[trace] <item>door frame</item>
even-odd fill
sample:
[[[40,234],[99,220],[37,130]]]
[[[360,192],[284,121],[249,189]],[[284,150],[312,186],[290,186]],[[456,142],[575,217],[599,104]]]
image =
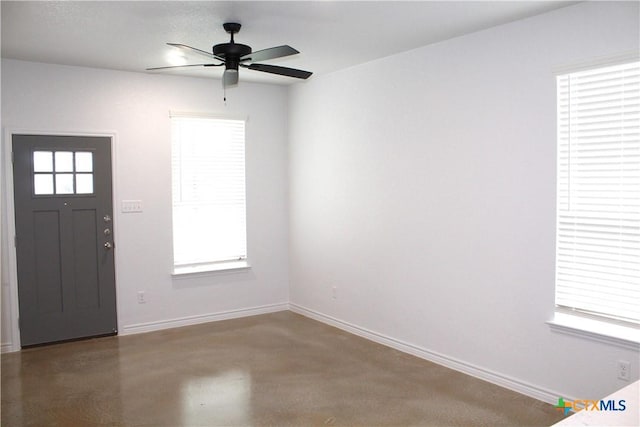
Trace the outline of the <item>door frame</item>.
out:
[[[0,201],[0,205],[5,211],[7,222],[7,236],[3,236],[2,240],[7,242],[7,254],[4,255],[8,262],[8,286],[5,293],[5,287],[3,283],[1,299],[7,298],[9,300],[1,304],[9,309],[9,313],[2,313],[2,320],[9,322],[11,342],[3,342],[0,349],[2,353],[21,351],[21,345],[19,323],[19,309],[17,271],[17,255],[15,243],[16,230],[15,217],[14,187],[13,183],[12,136],[18,134],[66,136],[106,137],[110,139],[112,170],[112,199],[114,224],[120,220],[120,213],[116,203],[118,197],[116,153],[117,145],[117,133],[113,131],[62,131],[58,130],[52,131],[17,128],[5,128],[3,135],[3,145],[2,160],[5,172],[4,181],[4,198]],[[120,323],[118,277],[119,251],[115,248],[114,258],[117,325],[119,331],[123,327]],[[119,242],[119,227],[114,227],[113,242]]]

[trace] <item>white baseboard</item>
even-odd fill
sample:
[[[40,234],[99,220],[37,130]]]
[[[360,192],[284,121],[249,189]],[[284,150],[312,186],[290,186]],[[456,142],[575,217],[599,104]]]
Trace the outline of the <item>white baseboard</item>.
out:
[[[13,344],[9,342],[10,343],[1,343],[0,346],[0,353],[6,353],[18,351],[20,349],[14,349],[14,348]]]
[[[399,340],[358,326],[290,302],[289,309],[294,312],[364,338],[429,361],[463,373],[508,389],[547,403],[555,404],[561,395],[556,392],[539,387],[493,371]]]
[[[155,331],[172,328],[192,325],[216,321],[232,319],[276,312],[281,311],[285,311],[289,309],[288,303],[281,303],[277,304],[267,305],[243,309],[239,309],[193,316],[143,323],[127,325],[123,326],[118,333],[120,336]]]

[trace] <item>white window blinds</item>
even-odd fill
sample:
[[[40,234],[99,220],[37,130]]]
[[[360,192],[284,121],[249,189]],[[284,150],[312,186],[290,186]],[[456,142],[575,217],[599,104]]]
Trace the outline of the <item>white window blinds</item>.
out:
[[[558,116],[558,161],[556,279],[556,305],[560,308],[640,324],[640,61],[557,76]]]
[[[245,159],[245,122],[241,120],[177,116],[171,117],[172,129],[172,176],[174,267],[191,267],[208,264],[246,259]]]

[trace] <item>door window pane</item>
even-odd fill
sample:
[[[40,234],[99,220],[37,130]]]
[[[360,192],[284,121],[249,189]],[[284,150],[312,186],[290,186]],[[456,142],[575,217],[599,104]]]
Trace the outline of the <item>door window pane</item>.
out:
[[[50,151],[33,151],[33,162],[34,172],[53,172],[53,153]]]
[[[89,194],[93,193],[93,174],[83,173],[85,174],[76,174],[76,194]]]
[[[55,172],[73,172],[73,152],[66,152],[60,151],[55,153]]]
[[[73,180],[74,174],[56,174],[56,194],[73,194],[74,192]]]
[[[34,174],[34,195],[48,195],[53,194],[54,189],[53,182],[53,174]]]
[[[93,172],[93,156],[91,152],[75,152],[75,168],[76,172]]]
[[[44,151],[34,151],[32,155],[33,165],[34,195],[51,195],[94,194],[93,153],[88,151]]]

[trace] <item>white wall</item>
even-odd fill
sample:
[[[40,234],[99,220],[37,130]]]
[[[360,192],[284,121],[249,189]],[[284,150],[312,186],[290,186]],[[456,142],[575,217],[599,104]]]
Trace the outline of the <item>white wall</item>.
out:
[[[290,102],[290,263],[291,301],[295,309],[503,384],[549,401],[559,396],[597,399],[627,384],[616,378],[617,359],[632,361],[632,377],[638,379],[638,352],[552,332],[546,322],[554,317],[555,185],[555,68],[639,49],[638,3],[589,2],[397,55],[310,80],[308,84],[293,87]]]
[[[284,309],[288,300],[287,122],[287,89],[279,86],[245,83],[227,92],[228,106],[224,106],[220,82],[216,80],[145,74],[52,65],[9,60],[2,60],[2,127],[9,130],[65,132],[115,132],[115,227],[118,317],[120,333],[171,326],[185,322],[211,319],[222,313],[238,310],[243,314],[263,310]],[[221,273],[209,276],[174,279],[170,276],[172,261],[170,171],[170,110],[208,112],[247,116],[246,141],[248,248],[251,270]],[[6,250],[3,250],[3,349],[11,344]],[[143,200],[144,212],[137,214],[119,213],[119,202],[131,199]],[[146,292],[147,304],[137,304],[136,296],[138,289]],[[8,234],[2,232],[5,248]]]

